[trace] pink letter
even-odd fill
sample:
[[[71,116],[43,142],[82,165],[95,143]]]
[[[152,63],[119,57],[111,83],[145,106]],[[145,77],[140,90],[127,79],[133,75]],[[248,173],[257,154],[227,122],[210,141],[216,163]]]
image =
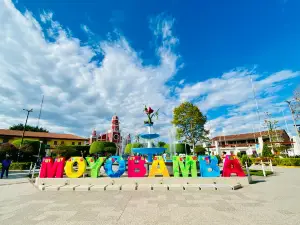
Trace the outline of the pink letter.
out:
[[[236,156],[232,155],[227,155],[224,163],[223,170],[223,177],[230,177],[232,173],[234,173],[238,176],[240,177],[244,177],[245,175],[244,171],[243,171],[241,166]]]
[[[145,159],[143,157],[139,156],[128,157],[128,177],[144,177],[146,173],[145,163]]]
[[[59,158],[56,158],[54,163],[53,164],[53,159],[50,157],[44,157],[43,160],[40,170],[40,178],[62,178],[63,176],[65,160],[63,157]]]

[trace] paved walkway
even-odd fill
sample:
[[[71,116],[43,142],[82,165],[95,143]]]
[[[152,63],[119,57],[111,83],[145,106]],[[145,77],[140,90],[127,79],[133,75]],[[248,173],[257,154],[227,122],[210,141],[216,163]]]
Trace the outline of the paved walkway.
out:
[[[39,192],[31,183],[0,186],[0,224],[7,224],[11,225],[20,224],[54,225],[59,224],[63,225],[118,224],[146,224],[176,224],[239,225],[298,225],[300,220],[300,169],[290,169],[276,168],[278,175],[266,178],[266,180],[235,191],[228,191],[168,192],[141,192],[137,191],[123,192],[108,191],[104,192]]]

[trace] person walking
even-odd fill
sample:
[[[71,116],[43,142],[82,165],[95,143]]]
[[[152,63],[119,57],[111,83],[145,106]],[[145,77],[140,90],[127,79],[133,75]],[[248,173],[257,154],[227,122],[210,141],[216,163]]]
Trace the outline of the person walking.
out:
[[[11,165],[11,161],[8,156],[7,154],[6,157],[2,162],[2,166],[1,179],[3,178],[5,172],[6,178],[8,178],[8,174],[10,165]]]

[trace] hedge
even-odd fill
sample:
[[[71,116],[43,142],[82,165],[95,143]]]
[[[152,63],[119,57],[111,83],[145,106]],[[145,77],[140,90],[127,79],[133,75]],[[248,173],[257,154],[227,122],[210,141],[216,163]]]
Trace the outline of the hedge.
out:
[[[273,158],[264,157],[260,158],[251,158],[251,161],[254,163],[260,163],[262,159],[263,162],[269,162],[270,160],[272,161],[272,165],[277,166],[275,165],[282,166],[300,166],[300,158]]]
[[[272,164],[274,165],[283,166],[300,166],[300,158],[275,158],[272,160]]]
[[[12,164],[11,164],[9,169],[12,170],[25,170],[30,169],[31,162],[12,162]],[[2,164],[0,164],[0,169],[2,169]]]
[[[190,152],[190,147],[187,143],[186,145],[182,143],[177,143],[176,145],[175,143],[176,153],[181,154],[185,154],[187,150],[187,154],[190,154],[191,150]],[[170,150],[170,144],[166,144],[162,147],[166,148],[166,152],[165,150],[166,153],[171,153]],[[186,150],[185,152],[185,148],[186,146]]]

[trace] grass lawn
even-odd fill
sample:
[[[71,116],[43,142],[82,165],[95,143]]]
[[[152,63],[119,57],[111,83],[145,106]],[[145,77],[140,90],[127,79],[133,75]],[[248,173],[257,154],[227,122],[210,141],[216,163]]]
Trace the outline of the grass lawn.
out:
[[[250,175],[255,176],[263,176],[263,171],[261,170],[256,170],[250,169]],[[267,177],[268,176],[273,174],[273,172],[271,171],[265,171]],[[245,169],[244,171],[246,173],[247,173]]]

